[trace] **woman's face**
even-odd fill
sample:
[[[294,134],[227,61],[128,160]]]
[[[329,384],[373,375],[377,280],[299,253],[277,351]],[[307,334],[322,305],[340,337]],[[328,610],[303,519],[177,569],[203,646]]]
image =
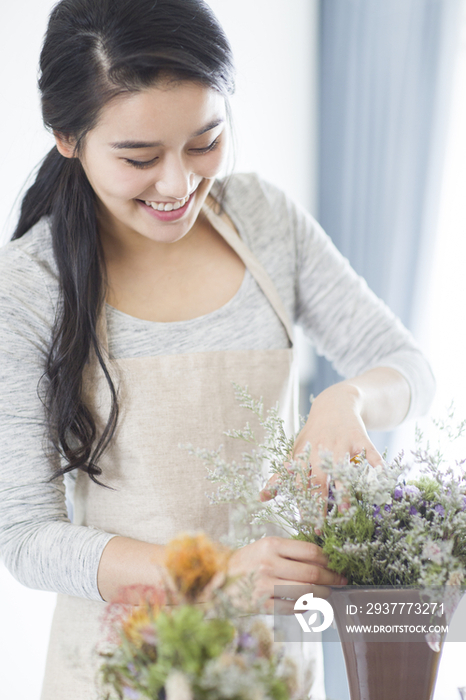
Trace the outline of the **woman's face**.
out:
[[[224,98],[214,90],[192,82],[170,82],[116,98],[105,107],[96,127],[87,134],[84,148],[80,157],[88,179],[98,198],[100,227],[104,235],[125,244],[136,245],[147,239],[162,243],[172,243],[181,239],[192,229],[214,179],[221,169],[226,151],[226,115]],[[63,143],[58,139],[57,143],[62,153]]]

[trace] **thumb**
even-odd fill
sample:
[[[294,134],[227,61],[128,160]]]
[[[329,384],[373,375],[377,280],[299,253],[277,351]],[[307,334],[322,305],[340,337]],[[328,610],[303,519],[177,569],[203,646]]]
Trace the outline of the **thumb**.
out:
[[[259,494],[259,499],[262,503],[270,500],[274,498],[277,494],[277,488],[279,483],[279,479],[278,475],[274,474],[267,482],[266,486],[264,488]]]
[[[260,502],[265,502],[272,499],[276,496],[278,491],[278,487],[280,483],[280,478],[278,474],[274,474],[268,481],[264,489],[260,492],[259,496]],[[288,472],[291,472],[291,466],[289,462],[285,462],[284,465]]]

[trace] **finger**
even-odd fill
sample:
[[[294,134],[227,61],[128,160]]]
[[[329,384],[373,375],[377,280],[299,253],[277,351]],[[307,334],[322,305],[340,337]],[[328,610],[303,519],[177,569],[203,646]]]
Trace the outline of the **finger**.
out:
[[[276,554],[280,557],[286,560],[291,560],[326,567],[328,564],[328,559],[319,546],[313,543],[278,537],[276,538],[269,538],[275,541],[271,543],[275,548]]]
[[[334,485],[332,485],[332,490],[334,495],[338,497],[334,499],[338,502],[338,511],[343,512],[347,511],[350,507],[350,497],[348,493],[344,488],[342,483],[339,481],[335,481]],[[351,458],[350,462],[356,463]]]
[[[262,502],[266,502],[276,497],[276,496],[278,492],[278,488],[273,488],[271,489],[267,487],[265,487],[259,494],[259,500]]]
[[[310,479],[312,486],[316,489],[313,493],[317,496],[321,497],[325,502],[328,497],[328,486],[329,476],[317,466],[312,464],[310,466]]]
[[[281,579],[289,578],[295,585],[310,584],[315,585],[332,586],[345,585],[346,579],[341,575],[329,569],[322,566],[291,562],[287,562],[286,565],[278,565],[275,570],[276,575]],[[288,584],[282,583],[279,585],[286,585]]]
[[[294,606],[296,601],[294,600],[279,598],[273,598],[267,602],[272,609],[273,614],[278,615],[290,615],[294,614]]]
[[[378,451],[372,443],[366,448],[366,460],[374,467],[380,466],[384,466],[384,461],[382,457]]]
[[[268,481],[266,485],[259,494],[259,499],[262,503],[272,499],[276,496],[278,492],[278,488],[280,484],[280,478],[278,474],[273,474]],[[288,472],[291,472],[291,464],[287,461],[284,465]],[[301,482],[299,477],[297,477],[297,481]]]
[[[384,462],[383,458],[371,441],[368,439],[361,443],[351,451],[351,455],[350,462],[357,465],[361,463],[363,458],[373,466],[383,466]]]
[[[322,598],[326,599],[330,597],[331,593],[331,589],[324,586],[309,586],[306,591],[302,585],[297,585],[291,582],[282,585],[289,585],[289,591],[290,595],[285,598],[272,596],[269,598],[263,599],[260,605],[260,611],[268,614],[291,615],[296,612],[294,607],[298,598],[306,593],[312,593],[314,598]],[[293,594],[293,588],[297,588],[298,594]],[[288,590],[285,592],[288,594]]]

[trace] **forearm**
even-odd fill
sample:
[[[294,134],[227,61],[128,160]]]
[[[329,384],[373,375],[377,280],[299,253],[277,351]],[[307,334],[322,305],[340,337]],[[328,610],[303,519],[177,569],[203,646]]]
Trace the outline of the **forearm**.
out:
[[[354,378],[346,380],[329,388],[332,392],[350,392],[356,402],[357,409],[367,429],[372,430],[388,430],[392,429],[401,423],[408,413],[411,398],[409,385],[406,379],[396,370],[389,367],[376,367]]]
[[[146,586],[163,587],[163,566],[165,547],[161,545],[152,544],[124,537],[117,536],[110,540],[103,551],[98,570],[97,582],[100,593],[103,599],[108,602],[117,600],[121,602],[136,604],[140,603],[140,595],[137,590],[137,586]]]

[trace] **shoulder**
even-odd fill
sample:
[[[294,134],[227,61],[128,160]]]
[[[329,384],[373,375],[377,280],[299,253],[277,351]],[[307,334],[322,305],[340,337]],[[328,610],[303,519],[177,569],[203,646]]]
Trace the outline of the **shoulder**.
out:
[[[54,321],[58,294],[58,276],[54,259],[48,219],[43,219],[21,238],[10,242],[0,248],[0,324],[21,333],[42,328],[44,332],[51,327]]]
[[[57,284],[58,276],[54,258],[51,238],[50,225],[48,219],[44,218],[19,239],[10,242],[0,248],[0,292],[13,291],[12,282],[16,283],[23,287],[37,290],[37,285],[53,288]]]
[[[221,182],[221,186],[225,187],[224,205],[226,209],[233,211],[245,221],[262,222],[264,218],[277,222],[282,221],[287,212],[287,197],[281,189],[260,177],[255,173],[238,173],[232,175]]]
[[[295,244],[299,244],[302,237],[321,235],[322,229],[312,215],[302,206],[280,188],[254,173],[241,173],[235,174],[216,184],[214,195],[221,190],[222,185],[225,189],[224,207],[234,220],[241,224],[243,229],[254,231],[258,235],[261,231],[266,232],[268,237],[277,236],[282,240],[288,236],[294,240]]]
[[[249,246],[260,256],[262,251],[271,250],[277,257],[285,255],[296,271],[303,256],[318,252],[321,248],[329,245],[329,239],[313,216],[303,207],[277,186],[252,173],[235,174],[215,185],[214,196],[225,186],[223,202],[224,208]]]

